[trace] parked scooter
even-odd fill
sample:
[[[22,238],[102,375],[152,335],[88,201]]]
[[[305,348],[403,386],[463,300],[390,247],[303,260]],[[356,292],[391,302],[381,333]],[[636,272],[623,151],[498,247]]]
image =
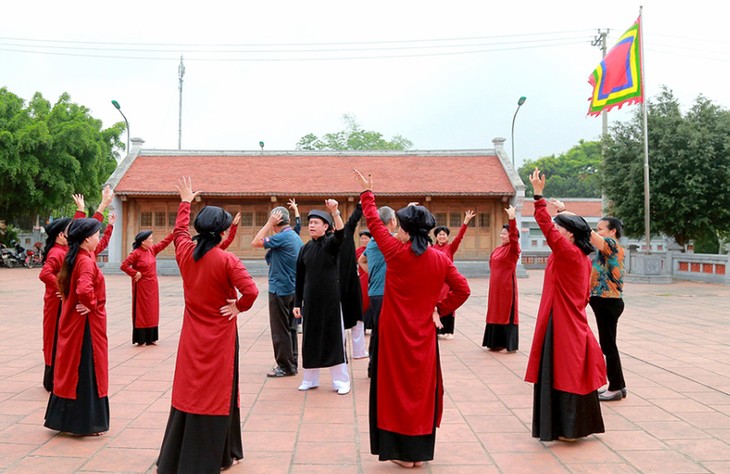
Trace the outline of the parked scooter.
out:
[[[40,242],[36,242],[33,248],[25,251],[25,261],[24,263],[27,268],[31,268],[38,267],[42,266],[42,251]]]
[[[0,248],[0,261],[5,267],[11,268],[24,265],[25,263],[25,249],[18,243],[12,240],[11,244],[15,246],[12,248],[6,247]]]

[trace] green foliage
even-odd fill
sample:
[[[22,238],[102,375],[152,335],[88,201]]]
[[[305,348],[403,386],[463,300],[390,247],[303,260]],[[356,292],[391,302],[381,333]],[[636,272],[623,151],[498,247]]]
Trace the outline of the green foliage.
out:
[[[314,134],[310,133],[301,138],[296,145],[296,150],[315,151],[330,150],[334,151],[341,150],[407,150],[413,145],[411,141],[398,135],[394,136],[391,140],[386,140],[380,132],[370,131],[363,130],[357,122],[355,117],[345,113],[343,120],[346,126],[345,130],[332,133],[327,133],[320,138]]]
[[[67,205],[74,193],[84,194],[89,203],[99,199],[101,187],[116,167],[116,160],[112,148],[119,145],[119,138],[125,127],[120,122],[108,129],[102,129],[102,122],[92,117],[86,107],[72,103],[68,94],[62,94],[53,106],[37,92],[25,107],[23,100],[5,88],[0,88],[0,190],[0,217],[12,221],[27,219],[38,214],[46,216]]]
[[[545,174],[548,184],[545,190],[553,197],[565,198],[570,197],[597,198],[601,197],[600,167],[601,163],[601,144],[597,141],[586,141],[580,140],[578,144],[559,156],[552,155],[543,157],[536,160],[528,160],[517,170],[526,186],[526,195],[531,196],[533,193],[529,178],[530,173],[537,167]]]
[[[686,115],[682,115],[678,101],[666,87],[653,102],[649,102],[648,117],[650,212],[650,226],[653,234],[662,233],[672,237],[682,246],[692,239],[708,242],[707,247],[714,247],[711,236],[730,231],[730,113],[700,95]],[[604,176],[605,191],[610,200],[612,213],[623,220],[626,234],[633,237],[642,237],[644,233],[644,160],[642,128],[643,116],[638,109],[630,121],[612,126],[607,142]]]

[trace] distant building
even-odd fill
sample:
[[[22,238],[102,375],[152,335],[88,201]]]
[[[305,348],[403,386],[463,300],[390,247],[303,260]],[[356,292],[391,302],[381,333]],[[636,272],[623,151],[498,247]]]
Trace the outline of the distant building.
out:
[[[524,194],[524,187],[503,148],[504,138],[493,139],[494,149],[465,150],[359,152],[237,151],[159,150],[142,148],[143,140],[134,138],[130,152],[108,181],[115,190],[114,206],[118,216],[117,227],[109,247],[109,265],[115,267],[130,252],[134,237],[138,231],[152,229],[158,241],[173,229],[180,196],[175,186],[178,177],[191,175],[194,189],[203,191],[191,210],[195,213],[205,205],[218,205],[233,213],[242,212],[236,240],[228,249],[243,259],[262,259],[264,249],[253,249],[250,244],[256,232],[266,222],[270,210],[295,197],[303,219],[302,239],[306,242],[309,238],[306,228],[306,214],[313,208],[324,209],[324,198],[338,199],[344,218],[350,215],[359,199],[360,189],[352,173],[353,167],[372,174],[378,207],[386,204],[396,209],[415,201],[429,207],[440,225],[450,226],[453,236],[462,223],[465,211],[470,208],[477,213],[457,255],[461,260],[487,260],[492,250],[500,244],[499,234],[506,219],[504,208]],[[160,259],[173,259],[174,249],[172,245],[160,254]]]

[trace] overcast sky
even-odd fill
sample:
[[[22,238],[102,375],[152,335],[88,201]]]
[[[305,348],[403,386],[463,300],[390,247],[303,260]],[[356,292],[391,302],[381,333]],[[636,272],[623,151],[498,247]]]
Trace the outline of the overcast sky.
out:
[[[643,3],[646,91],[651,98],[666,84],[687,107],[700,93],[726,108],[730,105],[730,40],[725,34],[729,8],[724,2],[659,0],[598,2],[578,1],[385,1],[353,2],[349,1],[183,2],[129,0],[120,2],[38,0],[5,4],[0,22],[0,85],[28,101],[36,91],[54,103],[64,91],[108,126],[123,119],[109,101],[116,99],[130,122],[131,136],[144,138],[146,148],[175,149],[178,144],[178,69],[180,54],[185,57],[182,117],[182,149],[254,150],[262,140],[267,150],[291,150],[305,133],[323,134],[343,129],[342,114],[354,114],[364,129],[409,138],[417,150],[491,148],[493,137],[505,137],[507,153],[511,152],[511,124],[519,96],[528,97],[517,116],[514,135],[516,162],[566,151],[580,140],[598,139],[602,120],[585,116],[591,89],[586,80],[601,58],[601,50],[590,43],[599,29],[609,29],[609,49],[635,20]],[[609,113],[609,123],[626,120],[634,106]]]

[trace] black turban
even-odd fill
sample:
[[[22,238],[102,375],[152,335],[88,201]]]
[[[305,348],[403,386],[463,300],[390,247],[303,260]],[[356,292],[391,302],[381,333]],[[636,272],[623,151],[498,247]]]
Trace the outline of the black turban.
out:
[[[329,225],[330,229],[334,226],[333,225],[330,214],[324,211],[318,210],[314,209],[316,210],[311,210],[308,214],[308,219],[315,218],[321,219],[322,220],[327,224]]]
[[[143,241],[144,241],[151,236],[153,232],[150,230],[145,230],[147,231],[142,231],[138,233],[135,237],[135,240],[132,246],[134,250],[140,247]]]
[[[66,232],[69,249],[65,258],[65,263],[69,270],[69,274],[74,268],[80,245],[86,238],[91,236],[100,230],[102,224],[98,220],[91,218],[81,218],[72,220]]]
[[[97,219],[89,218],[79,218],[81,219],[76,219],[71,222],[66,233],[69,246],[74,245],[78,245],[88,237],[93,235],[101,229],[101,223]]]
[[[193,253],[193,257],[194,261],[198,261],[210,250],[219,244],[221,240],[221,233],[230,227],[233,219],[231,214],[219,207],[215,206],[205,206],[197,215],[194,223],[194,227],[198,233],[192,240],[197,240],[197,245]]]
[[[414,205],[400,209],[396,213],[400,226],[410,235],[411,247],[416,255],[420,255],[425,252],[432,241],[429,236],[429,232],[435,227],[436,222],[432,214],[425,207]]]
[[[573,234],[575,245],[579,247],[583,253],[587,255],[594,251],[594,248],[590,242],[591,232],[591,228],[583,217],[571,213],[563,212],[555,216],[553,221]]]
[[[45,231],[47,235],[46,243],[44,248],[43,253],[42,263],[45,263],[47,255],[50,250],[55,244],[56,239],[60,233],[62,233],[68,226],[71,222],[71,218],[59,218],[61,219],[56,219],[51,222],[45,227]]]

